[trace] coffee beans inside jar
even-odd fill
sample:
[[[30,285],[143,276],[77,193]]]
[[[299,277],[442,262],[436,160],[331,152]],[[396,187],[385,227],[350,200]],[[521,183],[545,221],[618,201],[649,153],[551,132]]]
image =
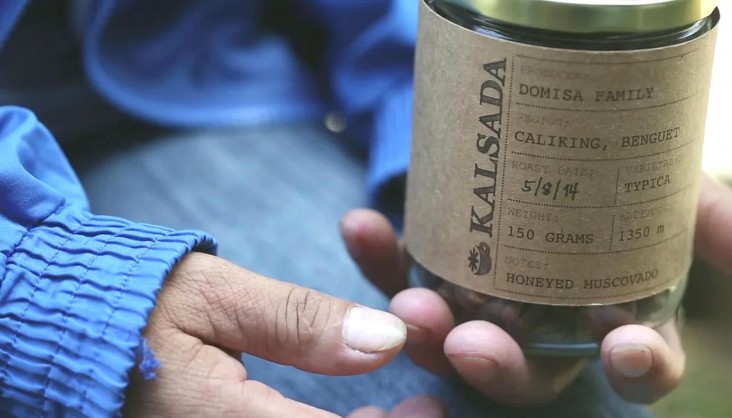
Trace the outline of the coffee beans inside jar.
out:
[[[411,168],[408,175],[405,232],[406,246],[415,263],[410,276],[413,285],[434,288],[449,304],[458,322],[480,319],[497,324],[514,337],[530,355],[595,355],[604,335],[625,323],[657,327],[674,316],[681,302],[691,261],[704,127],[719,12],[709,0],[622,1],[490,0],[423,0],[421,7],[415,78],[414,125]]]

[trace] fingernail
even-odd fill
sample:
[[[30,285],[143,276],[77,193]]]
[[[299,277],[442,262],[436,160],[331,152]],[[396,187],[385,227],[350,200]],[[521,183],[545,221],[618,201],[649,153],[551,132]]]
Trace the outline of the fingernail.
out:
[[[460,366],[459,369],[464,370],[469,370],[470,378],[477,381],[486,383],[494,381],[498,373],[498,362],[483,357],[469,356],[450,356],[451,361],[456,362],[460,362]]]
[[[343,328],[343,338],[346,345],[352,349],[365,353],[374,353],[387,350],[405,343],[407,332],[406,325],[397,316],[381,311],[358,306],[354,306],[348,311]]]
[[[438,399],[430,396],[417,396],[402,402],[394,408],[390,416],[397,416],[401,418],[443,418],[447,417],[445,405]]]
[[[651,351],[647,346],[636,344],[629,344],[616,347],[611,350],[610,357],[610,364],[615,371],[622,376],[628,378],[638,378],[648,374],[653,364],[653,356]]]

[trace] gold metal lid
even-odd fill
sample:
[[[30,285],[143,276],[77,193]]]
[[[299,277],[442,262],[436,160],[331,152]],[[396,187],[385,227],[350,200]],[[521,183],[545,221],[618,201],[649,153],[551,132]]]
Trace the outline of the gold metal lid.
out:
[[[490,18],[507,23],[533,28],[578,33],[619,32],[647,32],[667,30],[687,26],[709,16],[717,5],[717,0],[443,0],[448,3],[455,4]]]

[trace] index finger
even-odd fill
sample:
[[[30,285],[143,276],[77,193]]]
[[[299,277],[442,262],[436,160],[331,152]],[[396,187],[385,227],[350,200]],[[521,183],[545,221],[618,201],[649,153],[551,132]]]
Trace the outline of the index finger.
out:
[[[699,257],[726,272],[732,272],[732,222],[732,191],[729,187],[717,180],[705,174],[702,179],[697,218],[695,242],[695,252]]]
[[[191,253],[176,265],[160,295],[158,307],[165,324],[213,345],[236,352],[245,352],[264,359],[315,373],[342,375],[358,374],[377,369],[393,359],[401,349],[406,339],[407,330],[404,323],[394,315],[362,306],[312,290],[260,276],[214,256]]]
[[[389,220],[383,215],[376,211],[367,209],[358,209],[350,212],[344,216],[341,222],[341,232],[349,252],[365,276],[386,295],[390,297],[407,288],[407,277],[409,265],[407,254]]]

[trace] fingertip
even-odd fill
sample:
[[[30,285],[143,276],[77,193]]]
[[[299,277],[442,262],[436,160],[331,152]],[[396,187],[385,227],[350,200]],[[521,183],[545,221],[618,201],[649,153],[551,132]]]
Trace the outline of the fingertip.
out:
[[[483,321],[471,321],[458,326],[447,337],[444,347],[445,354],[453,366],[464,379],[488,395],[492,397],[496,394],[495,389],[496,383],[501,376],[509,376],[509,380],[513,380],[525,365],[524,358],[519,346],[506,332],[494,324]]]
[[[445,376],[454,375],[454,370],[444,354],[443,347],[445,339],[454,326],[454,320],[451,312],[443,298],[433,291],[422,288],[414,288],[402,291],[393,298],[390,305],[390,311],[405,322],[407,327],[407,342],[405,351],[413,362],[431,372]]]
[[[685,357],[681,349],[675,350],[659,332],[650,328],[638,325],[628,325],[617,329],[608,334],[603,342],[601,350],[603,366],[613,387],[623,397],[632,402],[645,403],[652,403],[671,391],[680,383],[685,365]]]
[[[649,374],[656,364],[666,359],[671,355],[669,347],[661,335],[653,329],[638,325],[628,325],[616,329],[607,334],[601,346],[603,362],[609,372],[620,378],[637,379]]]
[[[437,345],[441,347],[445,339],[454,326],[454,319],[451,311],[445,300],[435,292],[422,288],[414,288],[402,291],[393,298],[390,304],[390,312],[400,318],[407,324],[409,344],[416,344]]]
[[[338,417],[334,414],[285,397],[277,391],[260,382],[252,380],[248,380],[236,385],[225,385],[224,387],[230,396],[226,397],[239,401],[231,405],[232,412],[231,416],[274,417],[332,418]],[[214,403],[208,402],[211,408],[216,410],[202,416],[221,416],[221,406]],[[246,401],[242,402],[242,393],[247,393]]]
[[[367,208],[357,208],[348,211],[343,217],[343,221],[350,220],[354,220],[356,221],[364,219],[371,219],[382,220],[388,224],[388,219],[381,213],[375,210]]]
[[[362,241],[363,230],[364,230],[366,223],[363,219],[372,216],[364,209],[356,209],[350,211],[343,216],[340,223],[340,229],[341,235],[346,245],[348,252],[355,261],[359,262],[363,253],[363,249],[364,245]]]
[[[456,327],[447,337],[445,343],[445,354],[449,357],[463,357],[475,354],[497,362],[505,367],[510,366],[515,362],[523,363],[525,358],[518,343],[502,329],[493,323],[482,321],[470,321]]]
[[[437,398],[430,396],[419,396],[404,401],[395,407],[395,408],[389,416],[391,418],[447,418],[447,412],[443,403]]]
[[[386,357],[393,358],[403,346],[407,337],[407,328],[404,322],[393,314],[374,309],[358,306],[352,306],[347,313],[343,325],[343,340],[347,347],[357,352],[367,354],[376,354]]]
[[[347,416],[347,418],[387,418],[388,416],[387,412],[380,408],[373,406],[369,406],[367,407],[363,407],[356,410]]]
[[[379,212],[367,209],[357,209],[349,212],[342,218],[340,226],[342,236],[350,255],[354,259],[365,276],[387,295],[393,295],[407,286],[407,264],[404,252],[398,237],[389,220]]]
[[[587,363],[582,359],[538,358],[530,358],[525,356],[519,344],[505,331],[494,324],[483,321],[473,321],[458,326],[448,336],[445,343],[445,353],[462,378],[484,394],[500,402],[517,405],[540,405],[554,400],[576,377]]]
[[[353,209],[345,214],[342,218],[340,224],[341,234],[347,242],[350,240],[368,239],[373,237],[380,238],[386,235],[387,238],[397,237],[390,222],[383,214],[371,209]]]

